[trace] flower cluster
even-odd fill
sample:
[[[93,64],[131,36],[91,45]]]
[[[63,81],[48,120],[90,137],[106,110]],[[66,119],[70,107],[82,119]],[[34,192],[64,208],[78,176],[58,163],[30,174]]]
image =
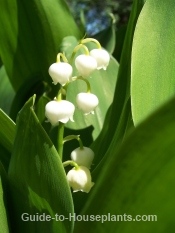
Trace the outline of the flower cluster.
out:
[[[70,61],[69,62],[64,53],[58,53],[57,57],[57,61],[50,66],[48,71],[53,81],[54,86],[55,85],[60,83],[61,87],[56,98],[47,103],[45,107],[45,114],[49,122],[54,126],[67,123],[69,120],[74,121],[73,118],[75,108],[74,104],[67,100],[66,99],[66,95],[67,87],[70,83],[75,81],[79,79],[84,81],[87,86],[87,92],[78,93],[75,99],[78,108],[86,115],[91,113],[94,114],[94,109],[98,106],[99,102],[98,98],[95,94],[91,93],[91,89],[90,84],[87,78],[96,70],[102,69],[106,70],[110,60],[110,56],[106,50],[102,49],[100,43],[96,40],[92,38],[87,38],[81,40],[79,44],[74,48]],[[61,139],[64,141],[60,145],[67,141],[74,139],[78,140],[81,146],[72,151],[70,157],[72,159],[63,163],[64,166],[71,165],[74,167],[70,170],[67,175],[67,179],[69,184],[72,188],[74,192],[78,191],[89,192],[91,188],[94,184],[91,180],[90,168],[94,157],[94,152],[90,148],[83,146],[80,137],[76,135],[72,135]],[[98,47],[89,51],[85,44],[89,42],[94,42]],[[78,76],[73,77],[73,70],[72,61],[74,60],[76,69]],[[85,49],[83,54],[76,56],[77,52],[81,48]]]
[[[72,187],[72,188],[74,192],[81,191],[88,193],[94,184],[91,180],[90,168],[92,164],[92,162],[94,158],[94,153],[90,148],[83,146],[82,142],[79,136],[73,135],[72,135],[65,137],[65,138],[63,142],[65,142],[72,139],[77,139],[79,142],[80,146],[71,152],[71,156],[70,154],[71,160],[69,161],[67,161],[62,164],[65,166],[70,165],[74,166],[67,174],[67,179],[69,183],[70,187]]]

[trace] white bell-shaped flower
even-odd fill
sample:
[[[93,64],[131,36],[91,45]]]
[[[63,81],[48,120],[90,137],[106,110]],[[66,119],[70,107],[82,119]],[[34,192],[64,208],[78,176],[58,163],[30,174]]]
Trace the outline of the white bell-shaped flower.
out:
[[[78,170],[77,168],[75,168],[71,169],[67,174],[67,179],[70,186],[71,188],[72,186],[73,192],[75,192],[80,191],[88,193],[91,189],[94,184],[91,180],[91,176],[90,172],[88,168],[83,166],[79,166]]]
[[[78,108],[82,110],[84,113],[86,115],[90,113],[94,114],[94,110],[97,106],[99,104],[99,100],[98,100],[97,96],[91,93],[79,93],[76,97],[76,101]]]
[[[83,147],[82,149],[79,147],[77,148],[71,152],[71,159],[75,162],[80,166],[84,166],[88,168],[89,169],[90,169],[92,162],[94,158],[94,153],[91,149],[87,147]]]
[[[102,49],[94,49],[90,51],[90,56],[91,56],[96,59],[97,63],[97,68],[98,70],[102,69],[106,70],[106,69],[108,65],[110,60],[110,56],[108,52],[106,50]]]
[[[82,55],[77,56],[75,60],[75,65],[79,73],[79,75],[83,76],[84,77],[88,77],[91,73],[97,69],[97,64],[96,59],[91,56],[82,54]]]
[[[70,120],[73,121],[73,115],[75,110],[75,106],[70,102],[66,100],[62,100],[58,101],[53,100],[53,101],[48,102],[45,107],[45,115],[48,119],[50,123],[54,126],[59,124],[59,122],[66,123]]]
[[[52,79],[54,84],[60,83],[61,85],[65,85],[69,80],[72,76],[72,74],[73,70],[71,65],[65,62],[61,62],[57,63],[53,63],[49,68],[49,72],[48,70],[50,76],[51,76]]]

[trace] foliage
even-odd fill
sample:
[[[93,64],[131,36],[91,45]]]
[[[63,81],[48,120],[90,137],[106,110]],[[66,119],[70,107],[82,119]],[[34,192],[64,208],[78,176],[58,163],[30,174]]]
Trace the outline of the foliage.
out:
[[[63,135],[67,138],[63,153],[63,161],[70,160],[71,151],[77,147],[77,141],[71,139],[72,135],[79,135],[85,146],[89,147],[94,151],[95,156],[91,170],[94,185],[89,193],[71,191],[66,175],[68,169],[64,167],[60,155],[60,126],[52,127],[45,119],[45,105],[57,95],[60,89],[60,85],[53,85],[48,73],[48,68],[55,60],[56,55],[60,52],[70,59],[72,52],[84,35],[84,28],[78,27],[64,0],[39,1],[33,0],[24,2],[17,0],[1,0],[0,27],[0,53],[1,57],[0,82],[0,211],[0,232],[8,233],[39,232],[61,233],[100,232],[120,232],[124,233],[135,232],[148,232],[173,233],[175,228],[174,218],[175,208],[175,161],[174,156],[175,128],[174,53],[174,38],[175,6],[173,0],[137,0],[133,1],[132,9],[127,26],[116,31],[116,26],[114,20],[110,22],[109,27],[94,35],[111,55],[109,66],[106,71],[100,70],[92,74],[92,78],[88,79],[93,93],[98,94],[99,104],[94,115],[84,116],[78,109],[74,116],[75,122],[67,122]],[[72,81],[67,92],[67,100],[75,102],[74,96],[81,91],[86,91],[86,85],[77,79],[76,85]],[[157,221],[136,221],[136,215],[148,216],[156,216]],[[26,220],[29,215],[36,218],[48,216],[53,219],[46,221],[38,221]],[[83,220],[81,216],[91,216],[91,220],[87,221]],[[87,45],[90,50],[94,48],[93,42]],[[121,221],[114,219],[114,215],[122,217]],[[74,219],[77,214],[81,220]],[[98,220],[94,220],[95,216],[100,216]]]

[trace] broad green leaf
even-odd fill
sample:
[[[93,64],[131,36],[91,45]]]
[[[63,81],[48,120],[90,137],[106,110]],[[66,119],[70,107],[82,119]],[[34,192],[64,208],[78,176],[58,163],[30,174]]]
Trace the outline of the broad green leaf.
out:
[[[175,32],[175,5],[173,0],[147,0],[138,20],[133,42],[132,57],[132,69],[131,90],[132,112],[135,125],[139,123],[143,120],[159,107],[173,96],[175,92],[175,68],[174,64],[175,56],[175,48],[174,44]]]
[[[4,66],[3,65],[0,69],[0,108],[2,108],[4,112],[5,111],[8,115],[9,114],[12,101],[14,97],[15,93],[12,87],[8,77],[5,70]]]
[[[56,54],[63,37],[70,35],[74,35],[78,38],[81,37],[81,32],[75,23],[73,18],[65,1],[63,0],[49,0],[51,1],[39,0],[22,1],[14,0],[2,0],[1,3],[0,26],[0,36],[1,40],[0,49],[1,58],[6,68],[8,75],[15,90],[18,90],[24,81],[34,78],[32,77],[38,75],[43,79],[51,83],[51,81],[48,75],[48,68],[55,60]]]
[[[9,177],[11,196],[13,205],[14,217],[13,222],[14,220],[16,232],[22,233],[24,232],[29,233],[33,232],[58,233],[71,233],[73,229],[73,222],[65,219],[65,221],[56,221],[56,214],[61,215],[68,219],[70,213],[73,214],[73,204],[70,190],[63,167],[57,152],[52,143],[39,122],[34,112],[33,108],[34,96],[25,105],[20,112],[17,121],[17,129],[12,156],[9,168]],[[45,214],[55,218],[50,221],[22,221],[21,216],[24,212],[34,216],[37,212],[40,215]]]
[[[98,232],[110,232],[108,233],[117,232],[128,233],[132,232],[139,233],[141,232],[146,233],[148,232],[153,233],[158,232],[163,233],[168,232],[173,233],[175,228],[174,216],[175,210],[175,191],[174,187],[175,179],[174,170],[175,172],[175,150],[174,146],[175,140],[175,107],[175,97],[152,116],[137,127],[125,140],[119,148],[114,137],[105,158],[102,162],[101,168],[94,174],[93,179],[95,184],[88,196],[88,198],[80,215],[90,216],[103,215],[115,215],[117,220],[117,215],[122,215],[123,221],[111,221],[110,217],[103,224],[99,221],[77,221],[75,225],[75,233],[84,232],[89,232],[93,233]],[[134,220],[137,215],[152,215],[157,216],[157,221],[125,221],[124,216],[130,215]]]
[[[1,163],[0,161],[0,232],[7,233],[9,233],[9,229],[7,215],[6,205],[7,203],[7,196],[5,196],[7,193],[7,174],[6,174],[2,164]]]
[[[14,144],[15,132],[15,123],[10,119],[8,115],[4,114],[6,113],[1,110],[3,109],[0,109],[0,123],[1,121],[0,128],[0,144],[4,146],[9,152],[12,152],[13,142]]]

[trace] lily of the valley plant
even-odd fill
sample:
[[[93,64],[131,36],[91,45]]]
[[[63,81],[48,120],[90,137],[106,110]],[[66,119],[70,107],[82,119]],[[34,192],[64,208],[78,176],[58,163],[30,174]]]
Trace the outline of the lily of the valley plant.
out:
[[[73,49],[72,56],[69,62],[64,53],[65,52],[57,54],[57,62],[52,64],[49,68],[49,73],[53,81],[53,84],[60,84],[61,86],[56,97],[52,100],[46,104],[45,111],[45,115],[50,123],[54,126],[67,123],[69,120],[73,121],[74,112],[76,108],[73,103],[66,100],[67,93],[69,84],[70,86],[72,82],[76,82],[77,80],[81,80],[85,82],[87,86],[87,92],[78,93],[76,97],[72,96],[71,99],[76,98],[76,103],[78,108],[81,109],[85,116],[91,113],[94,114],[94,110],[98,105],[99,101],[97,96],[91,92],[91,86],[88,80],[90,74],[96,70],[102,69],[106,70],[110,60],[110,56],[106,50],[102,49],[100,43],[96,40],[92,38],[87,38],[81,40],[79,44]],[[58,132],[60,141],[59,145],[62,147],[65,142],[73,139],[77,139],[80,143],[80,147],[71,152],[71,161],[64,161],[63,166],[72,165],[74,168],[68,172],[67,177],[69,184],[72,188],[74,192],[79,191],[87,192],[88,193],[94,184],[91,181],[90,169],[94,157],[94,153],[89,147],[84,147],[82,141],[78,135],[70,135],[63,138],[63,129],[61,128]],[[85,43],[94,42],[98,48],[89,51],[85,44]],[[75,66],[77,70],[78,76],[71,77],[74,72],[73,68],[73,64],[72,64],[75,58]],[[85,54],[83,54],[76,56],[76,54],[80,48],[83,48]],[[63,157],[62,153],[64,149],[59,148],[59,154],[61,158]]]
[[[108,14],[109,26],[95,35],[96,27],[93,35],[88,35],[86,21],[86,9],[77,25],[70,11],[70,6],[63,0],[0,0],[0,29],[0,233],[131,233],[175,233],[175,216],[175,106],[175,0],[134,0],[128,22],[121,27],[116,26],[116,20],[114,14]],[[91,3],[88,1],[68,1],[78,8]],[[111,4],[120,11],[119,1],[106,1],[106,4]],[[104,2],[102,0],[96,16],[104,15],[100,10]],[[98,2],[94,1],[93,6]]]

